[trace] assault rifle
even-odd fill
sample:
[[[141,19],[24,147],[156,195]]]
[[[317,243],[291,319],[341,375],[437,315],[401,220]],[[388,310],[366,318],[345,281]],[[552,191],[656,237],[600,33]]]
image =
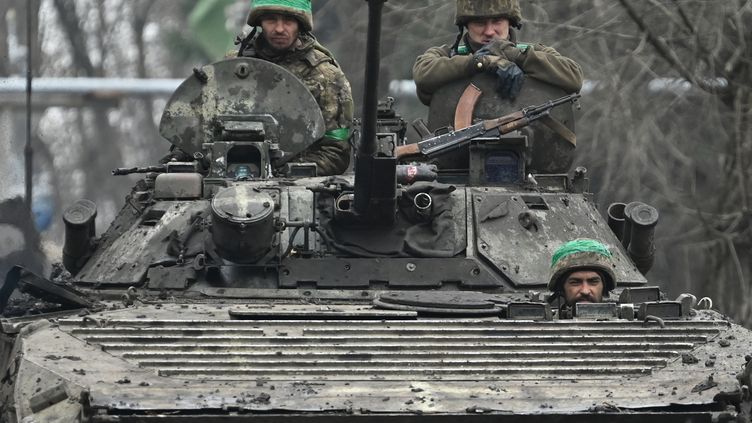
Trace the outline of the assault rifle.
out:
[[[572,133],[560,123],[550,118],[550,112],[553,108],[566,103],[575,103],[581,96],[578,92],[540,105],[526,107],[519,111],[497,118],[483,121],[465,128],[423,140],[417,143],[394,147],[394,156],[398,159],[414,156],[420,156],[431,157],[443,152],[466,145],[471,139],[484,135],[495,129],[502,135],[521,129],[540,119],[546,118],[546,125],[559,126],[552,128],[558,132],[565,130]]]
[[[142,167],[122,168],[117,168],[111,171],[114,176],[127,175],[141,173],[192,173],[199,172],[200,168],[197,161],[191,162],[182,162],[173,161],[159,165]]]

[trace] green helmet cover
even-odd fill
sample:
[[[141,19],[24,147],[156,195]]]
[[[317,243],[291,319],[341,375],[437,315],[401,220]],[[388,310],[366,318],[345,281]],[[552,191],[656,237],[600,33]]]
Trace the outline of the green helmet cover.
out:
[[[456,17],[455,21],[456,25],[465,25],[470,21],[477,19],[504,17],[510,20],[511,25],[519,29],[521,27],[522,19],[521,8],[518,0],[457,0],[456,5]]]
[[[308,32],[312,31],[313,27],[313,18],[311,0],[252,0],[251,7],[247,22],[251,26],[261,26],[261,19],[263,15],[275,13],[292,16],[298,20],[302,26],[302,29]]]
[[[593,270],[601,272],[604,278],[604,293],[608,292],[616,287],[616,278],[613,270],[614,266],[611,259],[612,255],[608,248],[600,242],[592,239],[578,239],[566,243],[559,247],[552,256],[551,269],[551,276],[548,285],[549,291],[557,291],[561,289],[561,284],[563,277],[574,271],[581,270]]]

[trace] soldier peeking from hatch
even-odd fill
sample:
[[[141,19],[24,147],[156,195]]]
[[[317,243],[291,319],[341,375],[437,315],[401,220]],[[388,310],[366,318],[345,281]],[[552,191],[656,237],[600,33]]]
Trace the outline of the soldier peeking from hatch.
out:
[[[455,22],[459,29],[459,33],[454,44],[431,48],[417,58],[413,68],[413,74],[419,98],[424,104],[430,105],[434,93],[450,82],[470,77],[484,72],[497,76],[497,92],[503,98],[515,99],[523,86],[525,76],[539,80],[561,88],[568,93],[578,92],[581,88],[583,79],[581,67],[573,60],[560,55],[555,49],[543,45],[518,42],[516,31],[522,28],[522,17],[519,0],[457,0],[457,9]]]
[[[616,285],[611,253],[605,245],[595,240],[587,239],[578,239],[564,244],[557,249],[552,258],[551,269],[551,276],[548,287],[553,293],[549,301],[553,303],[558,300],[562,305],[571,307],[577,303],[600,303]]]
[[[311,32],[313,28],[312,6],[310,0],[253,0],[247,23],[255,29],[241,42],[237,56],[257,58],[268,61],[283,67],[299,78],[313,95],[319,106],[323,115],[327,131],[324,136],[294,160],[299,161],[316,163],[318,175],[325,176],[343,173],[349,166],[351,151],[349,141],[353,115],[353,103],[350,84],[332,54],[318,42]]]

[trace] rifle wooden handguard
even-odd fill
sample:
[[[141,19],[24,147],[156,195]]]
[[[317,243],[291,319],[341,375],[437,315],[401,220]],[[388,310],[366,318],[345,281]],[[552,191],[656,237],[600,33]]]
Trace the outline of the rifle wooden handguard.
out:
[[[399,160],[405,157],[414,156],[420,155],[420,151],[419,146],[417,143],[409,144],[394,147],[394,157]]]

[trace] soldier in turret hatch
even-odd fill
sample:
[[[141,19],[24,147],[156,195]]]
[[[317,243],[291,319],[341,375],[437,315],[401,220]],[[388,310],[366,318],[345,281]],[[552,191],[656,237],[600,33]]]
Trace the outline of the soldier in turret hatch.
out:
[[[516,98],[523,84],[525,76],[539,80],[561,88],[568,93],[578,92],[581,88],[583,79],[581,67],[573,60],[561,55],[554,49],[540,44],[519,43],[516,31],[522,28],[521,8],[518,0],[457,0],[456,24],[460,30],[454,44],[431,48],[417,58],[413,68],[413,74],[419,98],[424,104],[430,105],[433,94],[448,83],[484,72],[497,75],[497,89],[502,98]]]
[[[317,163],[318,174],[323,176],[343,173],[349,166],[351,151],[349,142],[353,113],[353,103],[350,84],[331,53],[319,43],[311,33],[313,24],[311,0],[253,0],[247,23],[255,28],[242,44],[237,56],[258,58],[280,65],[298,77],[313,95],[317,102],[323,115],[327,131],[322,139],[317,141],[295,160]],[[261,28],[261,32],[257,34],[257,28]]]
[[[605,245],[598,241],[590,239],[577,239],[564,244],[557,249],[552,257],[551,270],[551,277],[547,287],[553,292],[550,302],[563,299],[566,305],[572,306],[576,303],[585,302],[595,303],[602,302],[604,296],[616,287],[616,279],[613,271],[612,254]]]

